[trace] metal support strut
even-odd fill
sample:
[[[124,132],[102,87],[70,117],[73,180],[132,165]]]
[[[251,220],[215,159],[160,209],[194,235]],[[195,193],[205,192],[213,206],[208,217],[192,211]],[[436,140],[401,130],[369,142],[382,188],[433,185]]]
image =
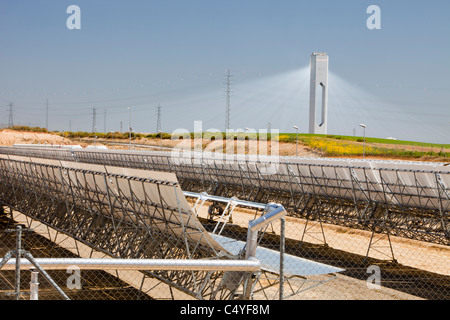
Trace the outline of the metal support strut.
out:
[[[15,266],[16,273],[15,278],[15,290],[14,294],[16,300],[19,300],[21,295],[20,288],[20,275],[21,257],[26,258],[50,283],[66,300],[70,300],[69,298],[50,276],[48,274],[36,261],[32,255],[28,252],[22,249],[21,241],[22,235],[22,228],[19,224],[16,229],[17,234],[16,239],[16,249],[8,252],[5,256],[0,263],[0,271],[6,263],[12,258],[16,257]],[[31,298],[34,299],[37,297],[36,288],[37,290],[37,276],[34,274],[32,274],[32,291]],[[8,230],[13,232],[15,230]]]

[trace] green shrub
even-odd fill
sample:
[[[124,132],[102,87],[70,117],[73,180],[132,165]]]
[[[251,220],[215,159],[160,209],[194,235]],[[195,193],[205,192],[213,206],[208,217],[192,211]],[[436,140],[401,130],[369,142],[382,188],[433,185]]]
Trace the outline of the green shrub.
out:
[[[10,128],[9,129],[17,131],[36,132],[39,132],[48,133],[48,130],[45,128],[36,127],[22,126],[14,126]]]

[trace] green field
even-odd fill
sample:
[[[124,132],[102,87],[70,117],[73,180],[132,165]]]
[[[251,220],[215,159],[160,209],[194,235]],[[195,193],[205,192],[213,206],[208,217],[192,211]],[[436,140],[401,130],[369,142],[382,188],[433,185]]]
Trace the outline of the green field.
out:
[[[390,144],[393,145],[401,145],[422,146],[426,147],[439,148],[450,149],[450,144],[441,144],[421,142],[414,141],[398,140],[369,137],[365,137],[366,143]],[[307,134],[299,134],[299,140],[315,137],[324,139],[326,138],[336,140],[358,142],[363,142],[365,138],[357,136],[333,135]],[[280,137],[285,136],[289,137],[286,142],[296,142],[296,133],[280,133]]]
[[[364,138],[357,136],[333,135],[303,134],[298,134],[299,143],[321,152],[324,156],[360,156],[364,154],[367,156],[395,158],[425,158],[428,160],[446,158],[450,153],[450,144],[441,144],[398,140],[369,137]],[[279,136],[280,142],[296,143],[296,133],[284,133]]]

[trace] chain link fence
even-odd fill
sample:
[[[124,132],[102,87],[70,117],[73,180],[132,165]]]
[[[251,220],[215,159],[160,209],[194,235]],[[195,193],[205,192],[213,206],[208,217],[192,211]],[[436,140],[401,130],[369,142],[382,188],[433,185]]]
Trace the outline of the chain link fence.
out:
[[[35,258],[95,258],[199,260],[246,260],[250,249],[257,242],[256,259],[262,264],[259,272],[223,269],[193,270],[91,270],[77,267],[61,270],[48,270],[49,278],[39,276],[39,299],[63,299],[53,282],[71,299],[170,300],[195,299],[218,300],[247,298],[250,289],[254,300],[295,299],[336,299],[347,300],[370,299],[420,299],[445,300],[450,297],[450,252],[448,244],[449,172],[413,169],[414,181],[408,169],[371,168],[325,164],[280,163],[285,169],[285,175],[260,176],[249,163],[243,162],[224,167],[189,164],[175,168],[161,155],[78,153],[78,162],[62,162],[56,159],[36,159],[2,156],[0,160],[0,202],[5,210],[1,210],[0,258],[17,248],[16,225],[23,226],[21,248]],[[18,288],[17,269],[0,268],[1,299],[28,299],[30,271],[22,270]],[[252,222],[268,214],[271,201],[283,204],[287,214],[283,219],[274,220],[253,239],[249,237]],[[108,160],[120,162],[121,167],[99,165]],[[98,160],[97,165],[79,160],[83,156]],[[205,189],[216,195],[201,194]]]
[[[148,300],[152,298],[122,278],[110,271],[94,270],[81,270],[76,265],[60,270],[45,270],[49,277],[39,274],[38,279],[38,300],[64,300],[67,298],[55,288],[54,283],[72,300]],[[65,247],[64,243],[58,244],[46,237],[37,233],[33,230],[23,226],[21,243],[22,250],[29,252],[34,258],[80,258]],[[21,257],[22,269],[19,274],[19,280],[17,270],[0,270],[0,300],[31,299],[30,295],[32,275],[35,269],[23,268],[27,258]],[[17,229],[18,223],[11,220],[8,224],[3,224],[0,233],[0,254],[4,258],[7,253],[17,249]],[[88,250],[85,254],[91,254]]]
[[[312,272],[308,275],[292,278],[286,269],[286,281],[284,285],[284,299],[362,300],[371,299],[382,300],[387,299],[392,300],[419,299],[446,300],[450,298],[450,248],[447,246],[395,236],[324,223],[316,220],[309,220],[286,216],[284,229],[281,225],[281,221],[276,221],[269,226],[262,235],[260,246],[278,252],[284,252],[286,261],[291,255],[343,270],[333,273]],[[246,220],[252,219],[255,213],[245,208],[237,208],[233,213],[233,223],[224,228],[224,233],[227,237],[244,240],[246,232]],[[208,221],[206,212],[202,221],[209,230],[216,228],[216,223]],[[282,232],[283,228],[285,241],[284,250],[280,247],[283,237]],[[267,298],[278,298],[278,292]],[[273,255],[270,259],[280,259],[278,255]],[[305,268],[305,264],[298,264],[299,269]],[[313,266],[313,271],[321,266]],[[272,260],[274,265],[280,261]]]
[[[274,221],[259,235],[259,249],[270,249],[258,253],[257,258],[262,261],[262,270],[254,275],[253,300],[275,300],[279,299],[300,300],[373,300],[405,300],[418,299],[447,300],[450,296],[449,248],[444,246],[326,224],[318,222],[286,217],[285,220]],[[61,270],[48,270],[48,275],[71,300],[149,300],[170,299],[183,300],[195,298],[183,291],[181,286],[169,286],[160,278],[139,271],[107,270],[89,270],[72,266]],[[18,213],[13,213],[14,221],[7,212],[1,216],[0,255],[4,257],[17,246],[17,224],[23,227],[21,247],[35,258],[96,258],[109,256],[65,235],[57,232]],[[229,218],[219,236],[246,243],[248,222],[262,213],[254,208],[236,207],[229,216],[214,213],[211,207],[222,207],[216,202],[206,201],[198,211],[198,218],[209,232],[217,232],[223,225],[223,218]],[[17,272],[11,268],[7,270],[0,270],[0,300],[30,299],[30,284],[32,273],[28,267],[20,272],[20,289],[17,290]],[[64,298],[47,278],[39,274],[39,300],[58,300]],[[228,276],[227,285],[231,287],[239,282]],[[224,279],[224,275],[219,269],[215,276]],[[217,296],[216,299],[230,299],[230,296]],[[234,272],[232,276],[241,276],[244,272]],[[185,281],[195,281],[196,277],[187,277]],[[144,283],[143,279],[151,279],[152,283]],[[195,198],[189,202],[195,207]],[[304,259],[291,261],[292,257]],[[307,261],[318,263],[310,266]]]

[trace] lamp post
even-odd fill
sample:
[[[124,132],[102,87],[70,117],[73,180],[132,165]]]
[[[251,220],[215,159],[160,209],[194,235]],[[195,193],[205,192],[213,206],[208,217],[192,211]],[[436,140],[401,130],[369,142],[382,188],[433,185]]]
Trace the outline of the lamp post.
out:
[[[361,124],[359,125],[363,128],[364,134],[363,150],[363,160],[365,157],[365,132],[366,126],[365,124]]]
[[[129,127],[129,150],[133,149],[132,148],[132,134],[135,133],[132,127]],[[134,149],[134,146],[133,147]]]
[[[160,149],[162,152],[162,132],[163,131],[159,130],[158,131],[160,135]]]
[[[249,154],[250,150],[249,147],[250,149],[250,138],[251,137],[247,136],[247,143],[245,144],[247,144],[246,148],[247,146],[247,151],[244,150],[244,153]],[[250,129],[246,127],[245,130],[245,132],[249,132],[250,130]],[[245,135],[244,138],[245,140]]]
[[[201,129],[198,130],[200,137],[200,139],[198,148],[200,148],[200,164],[204,163],[203,162],[203,130]],[[194,149],[195,151],[195,147],[194,145]],[[195,142],[194,143],[195,145]],[[197,143],[198,145],[198,142]]]
[[[114,131],[110,131],[109,133],[111,134],[111,146],[115,145],[114,144],[113,140],[114,142]]]
[[[131,150],[131,133],[132,129],[131,124],[131,107],[128,107],[129,113],[129,150]]]
[[[298,156],[298,132],[299,128],[297,126],[293,126],[293,127],[296,131],[296,156]]]

